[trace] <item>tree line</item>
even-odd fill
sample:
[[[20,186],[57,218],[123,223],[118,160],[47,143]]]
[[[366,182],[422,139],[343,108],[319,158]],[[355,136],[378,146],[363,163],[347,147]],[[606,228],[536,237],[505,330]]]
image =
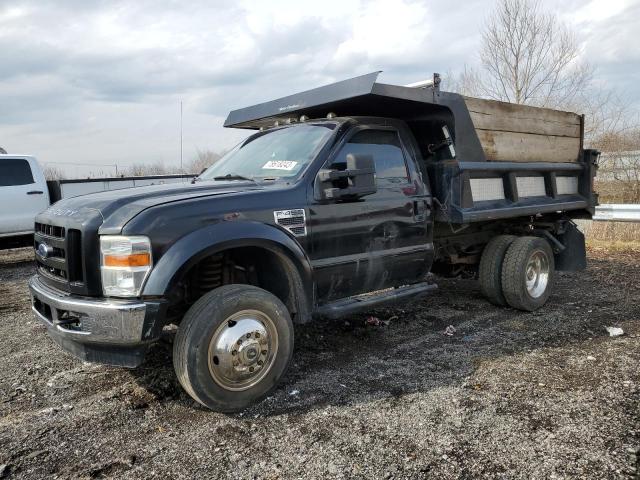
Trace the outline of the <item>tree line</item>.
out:
[[[206,149],[202,150],[197,150],[194,158],[187,162],[183,169],[176,165],[167,165],[161,162],[151,163],[141,163],[119,168],[117,176],[121,177],[138,176],[180,174],[198,174],[212,165],[224,155],[224,151],[220,153]],[[68,174],[62,169],[54,164],[50,164],[44,166],[44,173],[47,180],[58,180],[70,178]],[[91,178],[111,177],[116,176],[112,171],[107,172],[100,170],[91,174]],[[72,177],[77,178],[77,175]]]

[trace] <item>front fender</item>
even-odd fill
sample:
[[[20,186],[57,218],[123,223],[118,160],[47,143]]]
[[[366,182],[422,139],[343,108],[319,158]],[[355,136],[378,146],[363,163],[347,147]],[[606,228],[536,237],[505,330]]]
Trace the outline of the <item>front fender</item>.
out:
[[[273,226],[253,221],[238,221],[217,223],[192,232],[180,239],[165,252],[153,269],[143,289],[143,296],[149,296],[160,297],[165,296],[188,269],[204,258],[223,250],[230,248],[251,246],[264,248],[279,254],[286,255],[296,267],[301,278],[305,292],[300,292],[312,306],[312,271],[310,262],[304,251],[298,243],[283,231]]]

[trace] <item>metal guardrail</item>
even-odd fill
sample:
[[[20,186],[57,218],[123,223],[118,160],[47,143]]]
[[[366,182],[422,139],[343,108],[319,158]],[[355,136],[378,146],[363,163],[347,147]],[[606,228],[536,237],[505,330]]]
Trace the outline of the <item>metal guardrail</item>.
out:
[[[636,204],[604,204],[596,207],[596,213],[593,217],[593,221],[608,221],[631,222],[640,222],[640,205]]]

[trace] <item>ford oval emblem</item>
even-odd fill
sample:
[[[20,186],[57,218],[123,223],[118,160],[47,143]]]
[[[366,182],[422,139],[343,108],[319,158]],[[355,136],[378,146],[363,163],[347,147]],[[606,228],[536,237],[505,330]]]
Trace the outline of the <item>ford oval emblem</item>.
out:
[[[43,258],[48,258],[53,252],[53,247],[50,246],[44,243],[40,243],[38,246],[37,251],[38,255]]]

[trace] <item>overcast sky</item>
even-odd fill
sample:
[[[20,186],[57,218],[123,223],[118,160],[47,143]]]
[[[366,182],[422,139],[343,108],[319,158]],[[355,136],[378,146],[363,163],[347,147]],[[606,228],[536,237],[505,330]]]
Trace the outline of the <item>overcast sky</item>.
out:
[[[89,170],[113,173],[112,163],[124,167],[136,163],[180,164],[179,103],[184,103],[184,162],[193,158],[197,149],[226,150],[247,133],[221,128],[227,111],[376,70],[384,70],[379,81],[404,84],[429,77],[432,72],[458,71],[476,63],[482,25],[495,2],[489,0],[441,1],[381,1],[325,0],[319,3],[296,0],[247,1],[141,0],[122,2],[111,0],[0,0],[0,145],[12,153],[34,154],[44,163],[57,162],[69,172],[85,175]],[[583,45],[583,56],[597,68],[595,76],[640,108],[640,49],[637,38],[640,27],[640,0],[546,0],[543,5],[574,27]],[[96,165],[75,168],[64,163]]]

